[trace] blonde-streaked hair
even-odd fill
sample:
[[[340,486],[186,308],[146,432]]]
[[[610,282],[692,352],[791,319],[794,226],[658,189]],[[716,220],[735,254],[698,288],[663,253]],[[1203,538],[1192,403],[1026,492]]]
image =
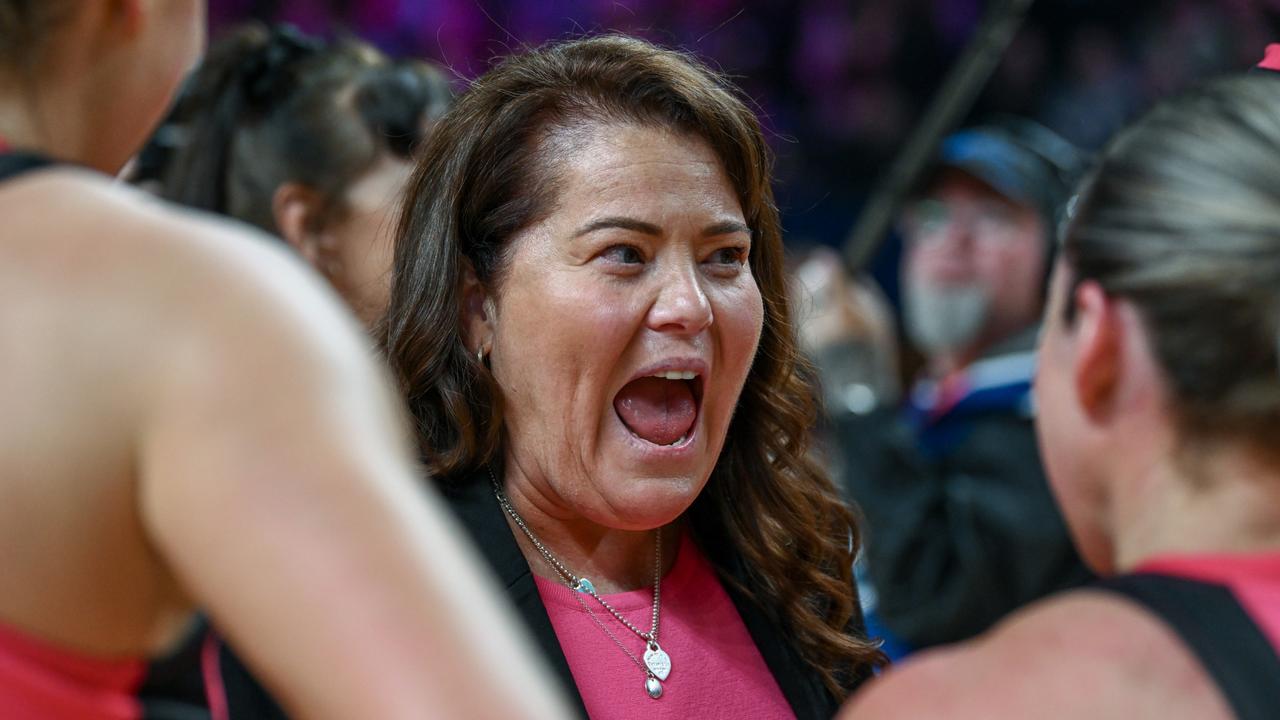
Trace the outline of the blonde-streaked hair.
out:
[[[1083,192],[1064,236],[1063,251],[1075,284],[1091,279],[1109,294],[1129,299],[1138,309],[1173,400],[1177,424],[1188,445],[1220,441],[1242,441],[1280,461],[1280,79],[1262,74],[1220,79],[1160,104],[1113,140]],[[1066,320],[1072,321],[1075,307],[1067,303]]]

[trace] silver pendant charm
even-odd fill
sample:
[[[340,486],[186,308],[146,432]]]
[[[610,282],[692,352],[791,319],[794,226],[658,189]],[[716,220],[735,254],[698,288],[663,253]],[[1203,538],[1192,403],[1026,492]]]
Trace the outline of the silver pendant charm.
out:
[[[648,675],[645,684],[648,695],[653,699],[659,699],[663,693],[663,688],[661,683],[655,676]]]
[[[655,642],[649,642],[646,650],[644,654],[644,662],[649,671],[660,680],[665,681],[668,677],[671,670],[671,660],[669,655]]]

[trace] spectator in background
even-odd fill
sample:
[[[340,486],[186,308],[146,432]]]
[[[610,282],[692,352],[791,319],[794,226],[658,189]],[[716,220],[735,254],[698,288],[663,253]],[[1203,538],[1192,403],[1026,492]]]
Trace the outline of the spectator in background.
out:
[[[1083,167],[1082,156],[1066,142],[1030,121],[1011,120],[961,131],[944,140],[937,162],[904,214],[904,325],[913,344],[924,356],[925,366],[903,409],[896,406],[898,390],[891,370],[892,330],[868,288],[847,286],[838,265],[816,261],[801,266],[799,275],[821,301],[805,325],[808,344],[818,360],[848,493],[865,513],[867,524],[866,563],[878,618],[907,649],[960,640],[977,634],[1010,611],[1041,596],[1088,579],[1051,498],[1035,442],[1030,392],[1035,363],[1033,349],[1058,210]]]
[[[252,24],[234,32],[213,46],[174,112],[182,139],[162,179],[162,195],[171,200],[240,219],[281,237],[329,280],[367,326],[375,323],[385,309],[389,292],[394,226],[402,189],[410,174],[412,153],[431,125],[448,107],[452,98],[446,77],[432,66],[416,61],[393,62],[371,46],[353,39],[326,44],[282,25],[271,29]],[[172,141],[172,125],[158,133],[156,142]]]
[[[936,718],[996,720],[1007,718],[1125,718],[1270,720],[1280,706],[1280,159],[1280,85],[1266,75],[1223,79],[1159,106],[1111,144],[1065,235],[1045,322],[1035,394],[1040,410],[1038,429],[1053,489],[1084,559],[1106,579],[1088,589],[1066,592],[1017,612],[978,641],[916,657],[863,694],[842,718]]]

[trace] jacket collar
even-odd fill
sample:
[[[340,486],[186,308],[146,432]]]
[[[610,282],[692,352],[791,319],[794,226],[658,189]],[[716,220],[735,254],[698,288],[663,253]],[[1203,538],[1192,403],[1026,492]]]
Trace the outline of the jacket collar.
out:
[[[554,629],[536,586],[530,566],[520,550],[504,513],[493,494],[487,476],[477,475],[469,481],[446,490],[445,497],[494,571],[543,654],[544,659],[552,673],[558,677],[566,694],[585,719],[587,713]]]

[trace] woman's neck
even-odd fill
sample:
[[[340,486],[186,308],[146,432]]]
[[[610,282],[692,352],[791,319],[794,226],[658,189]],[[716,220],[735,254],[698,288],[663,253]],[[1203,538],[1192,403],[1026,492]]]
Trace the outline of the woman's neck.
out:
[[[1114,551],[1117,571],[1128,571],[1151,557],[1169,554],[1238,553],[1280,550],[1280,474],[1275,467],[1238,449],[1197,450],[1194,461],[1170,455],[1148,465],[1147,470],[1130,476],[1136,481],[1130,486],[1138,489],[1126,499],[1118,499],[1111,521],[1115,531]]]
[[[565,503],[532,483],[508,480],[504,485],[504,491],[511,505],[520,516],[533,534],[552,555],[574,575],[588,578],[601,595],[652,586],[654,580],[655,544],[658,532],[662,533],[660,572],[666,574],[674,564],[679,546],[682,522],[677,521],[655,530],[623,530],[599,524],[574,513]],[[536,575],[559,582],[565,581],[509,516],[508,522],[522,552]]]
[[[0,86],[0,138],[12,149],[32,151],[62,160],[96,167],[102,164],[94,155],[93,115],[77,93],[53,83],[31,90],[18,82],[2,82]]]

